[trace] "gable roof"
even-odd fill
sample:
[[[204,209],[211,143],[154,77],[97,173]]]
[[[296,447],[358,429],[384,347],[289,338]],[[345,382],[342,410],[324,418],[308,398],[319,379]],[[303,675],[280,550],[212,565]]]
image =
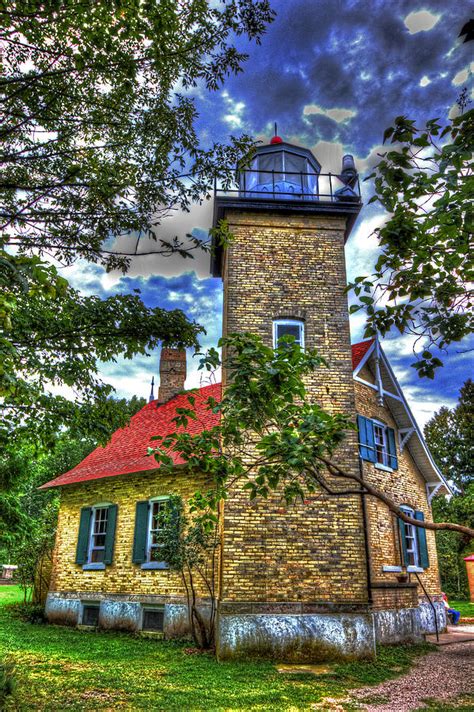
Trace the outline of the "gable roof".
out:
[[[450,487],[435,463],[391,366],[378,340],[374,339],[355,345],[357,347],[367,344],[364,354],[359,358],[358,363],[354,365],[354,347],[353,352],[354,380],[366,386],[379,392],[383,397],[384,403],[394,418],[403,446],[408,449],[427,484],[429,499],[444,486],[446,493],[451,493]],[[360,377],[361,370],[366,364],[373,375],[375,383],[371,383]]]
[[[357,369],[368,352],[371,346],[375,343],[375,339],[370,339],[352,345],[352,360],[353,370]]]
[[[42,488],[54,487],[122,475],[139,473],[158,469],[159,465],[153,457],[147,455],[147,448],[158,444],[150,438],[155,435],[165,436],[177,430],[173,420],[176,416],[176,408],[189,407],[188,397],[189,393],[181,393],[160,406],[156,401],[150,402],[132,417],[128,425],[116,431],[106,445],[98,447],[73,469],[44,484]],[[362,382],[357,374],[363,366],[374,360],[378,346],[381,359],[381,371],[386,402],[397,424],[400,429],[413,429],[413,436],[407,441],[407,445],[426,481],[432,484],[444,484],[449,492],[449,487],[435,464],[389,364],[380,346],[375,339],[370,339],[352,345],[352,361],[355,380]],[[187,431],[194,435],[219,423],[219,415],[207,409],[207,398],[221,399],[221,384],[213,384],[194,391],[197,420],[189,420]],[[171,454],[176,465],[183,464],[183,460],[175,453]],[[372,384],[362,381],[366,385],[374,389]]]
[[[189,407],[188,393],[183,393],[160,405],[155,401],[150,402],[134,415],[127,426],[116,431],[105,446],[99,446],[74,468],[58,477],[44,484],[41,488],[47,488],[127,474],[156,470],[160,466],[153,457],[147,455],[147,447],[157,446],[157,442],[150,439],[155,435],[166,435],[175,431],[176,426],[172,419],[176,417],[176,408]],[[212,384],[192,393],[195,397],[195,408],[198,420],[189,420],[187,431],[194,434],[218,424],[219,416],[206,408],[206,403],[209,396],[219,400],[221,395],[221,384]],[[176,465],[183,464],[183,460],[175,453],[171,453]]]

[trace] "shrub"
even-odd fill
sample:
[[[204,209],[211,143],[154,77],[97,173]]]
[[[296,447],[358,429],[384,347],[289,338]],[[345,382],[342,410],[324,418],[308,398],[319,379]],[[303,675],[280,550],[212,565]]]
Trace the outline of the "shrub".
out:
[[[41,624],[46,623],[46,619],[43,606],[27,602],[28,603],[22,602],[20,603],[16,603],[9,606],[12,616],[28,623],[35,624]]]

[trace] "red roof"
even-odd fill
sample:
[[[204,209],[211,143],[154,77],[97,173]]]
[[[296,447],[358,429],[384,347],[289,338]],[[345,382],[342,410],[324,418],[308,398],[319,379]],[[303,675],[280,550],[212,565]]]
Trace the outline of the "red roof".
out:
[[[181,394],[158,406],[156,401],[150,402],[132,417],[128,425],[116,431],[106,445],[98,447],[74,468],[42,486],[44,488],[157,469],[159,465],[153,457],[147,455],[147,448],[158,445],[158,441],[151,441],[153,435],[166,435],[177,430],[172,420],[176,415],[176,407],[191,407],[186,394]],[[194,393],[197,420],[189,420],[187,431],[194,434],[217,425],[220,416],[207,409],[206,403],[209,396],[219,400],[221,393],[221,384],[214,384],[202,388]],[[175,464],[182,464],[183,460],[176,454],[172,454]]]
[[[370,339],[352,345],[352,362],[354,371],[358,366],[376,339]]]
[[[176,430],[173,419],[176,415],[176,407],[191,407],[185,393],[174,397],[167,402],[158,406],[156,400],[149,403],[133,416],[127,426],[116,431],[106,445],[98,447],[74,468],[42,486],[46,488],[115,476],[155,470],[160,466],[153,457],[147,455],[147,448],[159,444],[150,438],[155,435],[166,435]],[[195,407],[198,420],[189,420],[187,431],[194,434],[217,425],[220,416],[207,409],[206,403],[209,396],[219,401],[221,394],[221,384],[214,384],[202,388],[195,392]],[[356,368],[374,341],[373,339],[352,345],[352,356],[353,368]],[[175,464],[182,464],[183,460],[176,454],[172,454]]]

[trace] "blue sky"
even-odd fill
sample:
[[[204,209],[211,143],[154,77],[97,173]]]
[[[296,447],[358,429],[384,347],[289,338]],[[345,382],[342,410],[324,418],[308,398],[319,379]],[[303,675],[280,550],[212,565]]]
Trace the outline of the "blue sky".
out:
[[[198,132],[204,145],[212,140],[225,142],[230,134],[247,133],[268,143],[276,120],[279,134],[287,141],[310,148],[323,166],[323,172],[339,170],[343,153],[353,153],[362,177],[376,161],[383,132],[397,114],[407,114],[421,123],[424,119],[449,116],[463,86],[472,87],[472,48],[456,38],[469,13],[467,3],[426,2],[326,0],[272,0],[277,17],[259,47],[242,41],[238,45],[250,54],[243,73],[229,79],[220,92],[209,94],[199,86],[194,92],[199,113]],[[65,270],[65,276],[86,293],[104,296],[140,288],[146,305],[181,309],[205,327],[208,332],[202,346],[215,345],[220,334],[222,303],[221,281],[208,276],[208,257],[192,261],[146,257],[135,260],[128,276],[108,275],[98,266],[77,264]],[[418,379],[413,368],[412,338],[392,334],[382,343],[421,426],[442,405],[454,406],[460,386],[472,372],[472,354],[464,352],[468,345],[455,345],[445,358],[445,366],[433,382]],[[384,217],[375,206],[364,207],[346,249],[349,278],[370,272],[376,253],[376,242],[369,235]],[[126,362],[104,366],[103,377],[115,387],[119,396],[148,395],[151,376],[158,374],[158,353]],[[185,215],[176,215],[161,227],[165,236],[209,228],[213,205],[205,204]],[[361,340],[363,331],[361,314],[351,321],[352,341]],[[188,362],[189,387],[199,383],[195,366]],[[370,184],[364,184],[364,200],[371,196]]]

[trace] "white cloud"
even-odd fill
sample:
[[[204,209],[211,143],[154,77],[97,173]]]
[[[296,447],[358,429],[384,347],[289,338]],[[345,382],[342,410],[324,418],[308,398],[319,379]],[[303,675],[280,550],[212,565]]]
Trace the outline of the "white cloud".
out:
[[[453,78],[452,83],[454,86],[458,86],[464,84],[468,81],[469,77],[474,71],[474,62],[469,65],[469,66],[464,68],[464,69],[459,71]]]
[[[436,25],[441,17],[441,14],[435,14],[427,10],[420,10],[422,11],[412,12],[407,15],[404,20],[404,24],[408,29],[410,34],[415,34],[422,31],[429,31]]]
[[[344,123],[355,116],[358,112],[352,109],[340,108],[325,109],[315,104],[308,104],[304,106],[303,113],[304,116],[314,115],[318,114],[323,115],[338,123]]]
[[[241,129],[244,124],[243,115],[246,105],[243,101],[236,101],[231,98],[227,90],[224,90],[221,95],[224,100],[228,112],[223,115],[222,120],[229,125],[230,129]]]

